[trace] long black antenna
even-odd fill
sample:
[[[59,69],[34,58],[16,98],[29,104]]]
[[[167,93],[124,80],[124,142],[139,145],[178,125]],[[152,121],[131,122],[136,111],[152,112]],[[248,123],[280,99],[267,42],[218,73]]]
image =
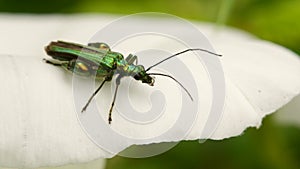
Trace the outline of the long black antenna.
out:
[[[192,96],[189,92],[180,82],[170,75],[159,73],[148,73],[148,75],[156,75],[168,77],[172,79],[180,85],[185,91],[188,95],[193,102],[193,97]]]
[[[183,51],[177,53],[168,57],[153,65],[146,69],[146,72],[153,68],[154,67],[158,65],[167,60],[179,55],[189,51],[200,51],[207,52],[207,53],[215,55],[221,57],[222,55],[214,53],[210,51],[203,49],[199,48],[196,48],[192,49],[187,49]]]

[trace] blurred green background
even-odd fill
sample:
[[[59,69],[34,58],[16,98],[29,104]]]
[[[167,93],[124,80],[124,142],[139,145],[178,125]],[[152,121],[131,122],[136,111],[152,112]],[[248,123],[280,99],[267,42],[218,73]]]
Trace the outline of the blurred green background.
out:
[[[294,0],[223,0],[153,0],[149,1],[145,0],[112,0],[110,1],[98,0],[28,0],[24,1],[16,0],[0,0],[0,11],[5,12],[28,13],[79,13],[77,12],[103,13],[130,14],[140,12],[162,12],[171,14],[188,19],[216,22],[223,24],[230,25],[246,30],[264,39],[272,41],[287,47],[299,53],[300,53],[300,48],[298,44],[300,43],[300,24],[299,20],[300,14],[300,0]]]
[[[143,0],[117,0],[111,1],[89,0],[29,0],[25,1],[13,0],[0,0],[0,12],[19,13],[34,13],[38,14],[57,13],[100,13],[129,14],[141,12],[160,12],[172,14],[186,19],[204,21],[215,22],[219,24],[234,26],[247,31],[263,39],[269,40],[284,46],[300,54],[300,24],[299,20],[300,16],[300,0],[294,0],[200,0],[153,0],[149,1]],[[277,169],[300,169],[300,148],[297,143],[300,143],[300,129],[293,126],[277,124],[274,118],[274,114],[264,119],[263,125],[259,130],[255,129],[249,129],[241,136],[221,141],[210,141],[200,144],[196,141],[184,142],[181,143],[171,150],[163,154],[154,157],[142,159],[134,159],[118,157],[108,160],[107,169],[114,169],[138,168],[147,169],[180,169],[184,168],[191,169]]]

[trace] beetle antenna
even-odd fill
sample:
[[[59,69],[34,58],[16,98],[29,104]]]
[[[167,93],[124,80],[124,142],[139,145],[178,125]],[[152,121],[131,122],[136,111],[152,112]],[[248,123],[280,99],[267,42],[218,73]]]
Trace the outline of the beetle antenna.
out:
[[[170,75],[159,73],[148,73],[148,75],[155,75],[169,77],[170,78],[179,84],[184,90],[188,95],[193,102],[193,98],[189,91],[183,86],[180,82]]]
[[[204,49],[198,48],[190,48],[192,49],[187,49],[183,51],[179,52],[164,59],[153,65],[146,69],[146,72],[153,68],[154,67],[164,62],[165,61],[170,59],[181,54],[191,51],[200,51],[208,53],[214,55],[221,57],[222,55],[214,53],[210,51]]]

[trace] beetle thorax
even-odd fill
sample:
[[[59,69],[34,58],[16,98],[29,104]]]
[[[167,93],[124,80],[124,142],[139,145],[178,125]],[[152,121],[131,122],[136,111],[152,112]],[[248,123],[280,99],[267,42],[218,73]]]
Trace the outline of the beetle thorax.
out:
[[[134,76],[144,70],[144,67],[142,65],[126,64],[118,64],[117,69],[117,73],[122,75],[123,76]]]

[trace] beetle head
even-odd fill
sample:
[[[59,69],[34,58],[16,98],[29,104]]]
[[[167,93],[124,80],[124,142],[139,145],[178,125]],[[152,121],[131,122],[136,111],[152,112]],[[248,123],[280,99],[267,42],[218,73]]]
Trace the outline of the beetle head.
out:
[[[155,81],[154,77],[152,77],[148,74],[146,72],[143,66],[141,65],[137,65],[135,69],[134,79],[142,81],[142,83],[146,83],[150,85],[151,86],[153,86]]]

